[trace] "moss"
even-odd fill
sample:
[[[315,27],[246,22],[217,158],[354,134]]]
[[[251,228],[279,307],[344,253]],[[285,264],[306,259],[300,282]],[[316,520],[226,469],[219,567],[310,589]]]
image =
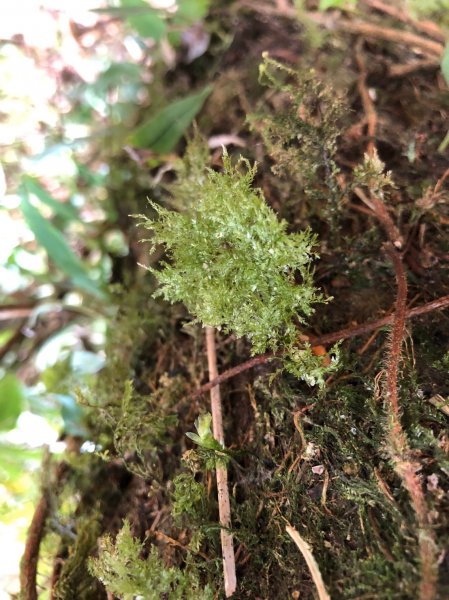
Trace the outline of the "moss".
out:
[[[320,201],[324,200],[329,214],[337,210],[341,195],[336,177],[339,171],[335,159],[337,143],[346,109],[343,100],[329,87],[322,83],[314,70],[298,72],[272,59],[265,52],[264,59],[259,68],[259,81],[280,95],[279,102],[280,106],[277,110],[249,116],[249,123],[260,132],[269,154],[273,161],[272,172],[281,179],[287,177],[296,187],[295,198],[305,196],[309,201],[309,211],[317,211]]]
[[[174,567],[167,567],[159,557],[157,549],[153,546],[146,560],[141,558],[142,544],[132,536],[129,523],[125,521],[124,526],[118,534],[114,544],[110,537],[101,538],[99,557],[90,561],[90,571],[103,582],[107,590],[123,600],[132,600],[137,596],[145,600],[158,600],[166,596],[174,600],[213,600],[214,594],[210,586],[201,586],[199,573],[192,568],[181,569]]]
[[[294,315],[311,315],[313,303],[320,301],[321,297],[313,287],[310,268],[315,239],[309,231],[286,235],[286,222],[281,222],[267,205],[260,191],[251,188],[256,169],[242,160],[235,167],[224,154],[224,172],[219,174],[210,170],[204,175],[204,182],[197,184],[194,204],[181,214],[158,207],[159,221],[144,219],[142,224],[152,232],[154,246],[163,243],[172,262],[163,262],[161,270],[152,269],[162,287],[156,293],[172,303],[182,301],[192,315],[204,324],[234,332],[239,337],[245,335],[252,341],[254,353],[262,352],[269,347],[274,349],[286,340],[289,345],[296,330],[292,322]],[[301,284],[293,285],[296,273],[301,279]]]
[[[74,543],[70,545],[67,558],[64,562],[56,585],[54,591],[54,596],[56,600],[89,600],[93,598],[95,593],[100,594],[98,583],[87,569],[87,559],[92,554],[96,547],[97,543],[97,539],[100,533],[100,514],[95,512],[78,520],[76,535]]]
[[[386,328],[373,338],[346,341],[339,350],[339,369],[328,378],[318,357],[308,348],[293,346],[299,354],[289,370],[270,378],[270,364],[242,374],[223,386],[224,415],[230,447],[227,452],[240,598],[314,598],[316,592],[305,562],[284,531],[288,520],[310,544],[332,599],[414,599],[420,579],[416,548],[419,536],[409,498],[388,457],[385,441],[387,421],[376,375],[382,371]],[[114,458],[105,468],[125,462],[132,473],[130,488],[104,528],[114,535],[124,514],[132,524],[114,543],[108,536],[93,569],[114,594],[138,594],[149,577],[160,594],[186,593],[186,581],[198,598],[210,586],[219,597],[222,583],[218,519],[213,477],[216,451],[200,444],[191,450],[186,435],[198,414],[204,414],[207,398],[191,399],[191,390],[205,380],[206,364],[200,327],[185,326],[186,312],[153,299],[154,286],[140,281],[135,288],[121,292],[120,306],[112,324],[107,349],[107,364],[90,395],[92,429]],[[224,173],[207,170],[211,163],[204,141],[198,136],[190,142],[186,158],[176,164],[176,179],[163,187],[170,193],[164,202],[190,217],[199,212],[197,201],[206,190],[223,191],[222,213],[239,202],[275,219],[264,198],[289,224],[275,230],[283,236],[310,221],[320,234],[322,256],[314,279],[337,298],[330,305],[313,304],[314,314],[299,313],[315,334],[382,317],[393,305],[394,274],[379,252],[384,233],[360,212],[348,210],[355,185],[390,194],[390,212],[409,237],[410,249],[417,245],[412,203],[406,192],[411,173],[406,169],[389,176],[392,160],[399,167],[402,139],[388,135],[396,152],[363,160],[362,138],[346,155],[339,147],[339,133],[348,113],[337,94],[306,69],[297,72],[267,59],[261,75],[269,90],[258,102],[252,125],[262,136],[271,158],[265,161],[255,133],[250,134],[245,152],[253,160],[252,152],[260,151],[258,172],[248,163],[230,163]],[[417,462],[433,528],[443,551],[449,529],[447,483],[449,447],[445,414],[429,400],[449,395],[446,348],[449,337],[445,319],[440,313],[409,322],[410,340],[401,365],[401,421]],[[431,228],[421,228],[423,238],[441,262],[424,277],[410,271],[410,299],[418,292],[423,300],[447,291],[442,275],[444,243],[436,213]],[[226,259],[233,254],[230,240],[217,237],[215,245],[199,240],[198,248],[213,252],[209,271],[200,266],[192,287],[196,294],[205,272],[227,272]],[[251,350],[245,338],[219,336],[218,355],[221,371],[245,360]],[[229,304],[240,319],[254,315],[244,307],[253,290],[243,287],[246,297],[232,296],[223,285],[213,307]],[[385,108],[391,99],[391,87],[378,97],[379,128],[393,123]],[[424,170],[423,162],[431,152],[426,145],[413,170],[414,186]],[[192,260],[190,222],[183,232],[186,260]],[[441,559],[440,594],[448,590],[446,559]],[[307,370],[300,363],[306,353],[308,382],[326,383],[320,390],[299,380]],[[140,543],[148,531],[159,541],[146,558],[153,539]],[[281,350],[286,344],[282,325],[275,332]],[[345,59],[345,82],[357,77]],[[263,332],[270,348],[273,320]],[[242,110],[235,99],[225,118]],[[389,85],[404,89],[403,79],[391,78]],[[420,225],[428,224],[429,213],[419,212]],[[219,227],[205,219],[209,231],[219,234]],[[404,95],[400,102],[402,116],[410,96]],[[230,318],[216,321],[232,331]],[[258,278],[266,263],[259,262],[254,269]],[[253,176],[264,192],[264,197],[254,189]],[[341,228],[334,229],[337,211]],[[166,208],[158,208],[163,221]],[[69,491],[77,498],[77,485]]]

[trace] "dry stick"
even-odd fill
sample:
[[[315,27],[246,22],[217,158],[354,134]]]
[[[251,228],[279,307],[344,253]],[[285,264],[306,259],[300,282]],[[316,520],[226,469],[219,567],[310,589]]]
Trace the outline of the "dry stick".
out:
[[[404,239],[399,230],[394,223],[385,205],[381,199],[371,195],[368,198],[361,188],[355,186],[354,192],[371,210],[370,214],[375,216],[380,221],[387,233],[388,238],[392,241],[395,247],[399,249],[403,247],[404,243]],[[371,99],[368,96],[367,100],[370,104],[372,103]],[[363,100],[363,101],[365,105],[365,100]]]
[[[418,21],[412,18],[408,13],[401,9],[391,5],[387,4],[380,0],[363,0],[363,3],[373,9],[386,14],[398,20],[411,26],[425,34],[444,44],[446,41],[446,35],[440,27],[431,21]]]
[[[386,325],[391,325],[394,320],[394,315],[389,315],[373,322],[355,326],[319,336],[309,338],[308,342],[311,346],[326,345],[359,336],[369,333]],[[271,353],[267,353],[253,358],[225,371],[196,390],[191,396],[195,398],[209,391],[216,386],[256,366],[264,364],[276,358],[282,356]],[[423,305],[406,311],[406,318],[409,319],[438,310],[449,307],[449,295],[447,295],[427,303]]]
[[[427,54],[438,57],[442,57],[444,49],[444,44],[430,40],[410,32],[397,29],[384,27],[370,23],[361,21],[354,21],[344,20],[337,24],[337,28],[348,32],[365,36],[365,37],[379,39],[396,43],[402,43],[409,46],[414,47]]]
[[[46,522],[50,514],[51,504],[50,489],[44,489],[43,493],[36,506],[35,510],[27,535],[24,552],[20,564],[20,596],[21,600],[37,600],[38,596],[36,585],[37,569],[41,542],[44,535]],[[52,489],[56,490],[66,473],[68,468],[66,463],[61,463],[57,466],[55,480]],[[44,461],[48,461],[48,449],[44,457]]]
[[[424,59],[413,62],[408,64],[402,65],[390,65],[388,68],[388,76],[392,78],[399,77],[403,77],[408,75],[416,71],[423,70],[429,70],[438,69],[440,66],[440,58],[431,58],[429,59]]]
[[[367,152],[370,157],[374,156],[375,148],[375,144],[374,139],[376,131],[377,121],[377,115],[366,85],[367,73],[361,52],[363,43],[362,37],[356,42],[355,49],[355,56],[359,70],[358,85],[358,90],[365,108],[365,113],[367,121],[367,131],[369,142],[368,140]]]
[[[221,528],[221,542],[222,550],[225,593],[226,597],[232,596],[236,589],[236,582],[235,559],[233,545],[233,538],[230,532],[231,522],[231,515],[227,471],[226,467],[217,463],[216,472],[219,512],[219,516]],[[210,390],[213,433],[216,440],[224,447],[224,433],[222,417],[222,409],[220,393],[220,389],[218,385]],[[206,329],[206,341],[209,375],[210,380],[217,378],[218,374],[216,355],[215,336],[214,328],[208,326]]]
[[[430,526],[426,502],[421,482],[417,474],[420,464],[412,461],[406,436],[400,421],[400,412],[398,388],[398,376],[401,357],[403,340],[405,335],[407,284],[402,258],[390,243],[386,247],[387,252],[391,259],[395,270],[397,285],[397,294],[394,319],[386,375],[386,396],[390,421],[389,434],[389,449],[395,470],[401,479],[410,496],[419,527],[418,540],[421,564],[420,600],[432,600],[436,595],[437,572],[436,547],[432,530]]]
[[[352,33],[364,35],[366,37],[388,41],[395,43],[401,43],[416,48],[425,53],[433,57],[442,57],[444,50],[444,44],[434,41],[413,33],[394,28],[384,27],[363,21],[352,21],[345,19],[329,19],[323,14],[315,12],[306,11],[301,14],[327,29],[346,31]],[[280,16],[297,21],[298,19],[298,11],[293,7],[281,11],[277,8],[266,3],[256,2],[249,0],[240,0],[240,5],[256,12],[263,13],[267,15]]]
[[[285,530],[293,540],[303,556],[307,564],[313,581],[318,592],[319,600],[331,600],[323,581],[319,567],[312,553],[310,546],[300,535],[294,527],[288,525]]]

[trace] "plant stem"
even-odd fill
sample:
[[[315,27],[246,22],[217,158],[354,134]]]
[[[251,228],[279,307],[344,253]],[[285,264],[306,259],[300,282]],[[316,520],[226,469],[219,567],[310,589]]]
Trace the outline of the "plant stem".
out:
[[[394,321],[394,314],[382,318],[373,322],[359,325],[314,337],[309,338],[308,343],[312,346],[325,345],[367,334],[386,325],[391,325]],[[209,391],[214,387],[241,373],[246,371],[256,366],[264,364],[277,357],[271,352],[254,357],[240,364],[225,371],[196,390],[191,397],[197,397]],[[449,295],[447,295],[417,307],[407,310],[405,314],[407,319],[413,318],[418,316],[449,307]]]
[[[290,525],[286,527],[287,534],[291,537],[303,556],[307,564],[313,581],[317,590],[319,600],[331,600],[326,588],[318,565],[314,557],[310,546],[300,535],[297,530]]]
[[[51,511],[51,505],[50,488],[47,484],[36,506],[27,534],[24,551],[20,565],[20,600],[37,600],[38,596],[37,584],[36,582],[40,548],[42,540],[45,534],[46,523]],[[54,482],[51,489],[53,493],[57,493],[60,485],[68,470],[67,463],[63,462],[57,466]],[[46,448],[43,459],[42,471],[45,472],[50,468],[48,447]]]
[[[36,507],[27,535],[24,553],[21,561],[20,574],[20,585],[21,589],[20,596],[23,600],[37,600],[38,596],[36,585],[37,567],[41,542],[44,534],[46,521],[50,510],[47,494],[44,494],[40,499]]]
[[[226,466],[217,464],[216,471],[219,512],[219,517],[221,528],[221,540],[223,563],[225,593],[226,597],[232,596],[236,589],[235,559],[233,545],[233,538],[230,532],[231,522],[231,514],[228,484],[228,479]],[[213,433],[216,440],[224,447],[224,434],[222,416],[222,409],[220,389],[218,384],[210,390]],[[206,341],[209,375],[210,380],[217,378],[218,374],[216,355],[215,336],[214,328],[206,326]]]
[[[427,506],[421,482],[417,473],[420,467],[419,463],[413,460],[406,436],[401,424],[398,387],[399,364],[401,359],[403,339],[405,334],[407,283],[402,257],[390,242],[385,248],[393,264],[396,276],[397,286],[397,294],[392,334],[387,362],[386,379],[386,392],[387,412],[389,419],[388,448],[395,470],[409,494],[418,525],[418,541],[421,565],[421,576],[419,596],[421,600],[430,600],[436,597],[437,568],[436,553],[436,546],[432,530],[429,522]]]

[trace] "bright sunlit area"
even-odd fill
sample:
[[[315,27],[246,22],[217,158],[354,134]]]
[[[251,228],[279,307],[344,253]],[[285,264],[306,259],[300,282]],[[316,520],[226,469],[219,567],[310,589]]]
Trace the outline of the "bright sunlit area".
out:
[[[138,63],[153,60],[145,54],[145,44],[113,14],[94,11],[108,8],[107,3],[96,0],[21,0],[0,3],[0,67],[2,90],[0,97],[0,293],[3,299],[0,314],[0,535],[3,552],[0,567],[0,598],[4,600],[19,592],[19,566],[34,507],[46,484],[41,462],[60,459],[73,438],[83,444],[81,452],[95,449],[86,432],[83,409],[76,403],[75,390],[87,384],[104,365],[105,323],[105,285],[111,277],[111,257],[127,256],[127,243],[115,225],[114,209],[106,203],[105,179],[110,167],[96,156],[106,137],[113,145],[121,134],[109,134],[123,120],[132,124],[137,104],[147,97],[148,69],[138,67]],[[173,10],[173,2],[150,5]]]

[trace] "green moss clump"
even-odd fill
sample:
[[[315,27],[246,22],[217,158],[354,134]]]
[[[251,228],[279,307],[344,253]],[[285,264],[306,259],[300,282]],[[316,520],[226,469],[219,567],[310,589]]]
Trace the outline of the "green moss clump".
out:
[[[202,588],[198,572],[191,567],[187,567],[183,570],[175,567],[167,567],[158,555],[157,549],[153,546],[147,559],[141,559],[143,545],[132,536],[129,522],[125,521],[124,526],[118,534],[114,544],[109,536],[104,537],[100,542],[99,558],[90,560],[89,567],[92,573],[103,582],[107,590],[122,600],[132,600],[137,596],[145,600],[159,600],[163,597],[168,597],[172,600],[213,600],[214,594],[209,584]]]
[[[334,208],[341,196],[336,178],[339,171],[335,161],[337,146],[337,139],[341,132],[342,119],[345,112],[344,103],[335,91],[322,83],[314,70],[299,73],[272,59],[266,53],[259,69],[259,81],[281,95],[280,108],[273,114],[255,114],[248,117],[250,124],[259,131],[273,161],[272,170],[275,175],[287,177],[295,183],[301,194],[313,201],[324,199]]]
[[[146,397],[135,393],[131,381],[127,381],[122,401],[121,411],[112,418],[114,447],[117,452],[125,461],[130,471],[145,478],[157,477],[158,473],[157,464],[157,455],[169,440],[168,432],[177,424],[178,418],[164,403],[164,392],[163,388]],[[131,450],[134,454],[131,461],[127,457]]]
[[[100,515],[95,513],[78,521],[78,529],[74,543],[70,546],[68,558],[64,561],[63,566],[54,590],[54,596],[56,600],[88,600],[99,586],[87,568],[88,557],[92,554],[96,546],[98,537],[100,533]]]
[[[293,345],[298,334],[294,320],[302,321],[313,313],[313,304],[323,299],[313,286],[311,265],[316,239],[309,231],[287,234],[287,223],[279,220],[266,203],[261,192],[251,187],[256,170],[243,159],[234,167],[225,153],[223,174],[208,169],[203,182],[197,181],[194,201],[182,214],[154,205],[159,214],[159,220],[142,219],[144,226],[153,232],[153,248],[160,243],[165,246],[170,262],[163,262],[161,270],[152,269],[161,286],[156,294],[173,303],[182,300],[191,314],[204,324],[234,332],[238,337],[246,336],[251,340],[253,353]]]

